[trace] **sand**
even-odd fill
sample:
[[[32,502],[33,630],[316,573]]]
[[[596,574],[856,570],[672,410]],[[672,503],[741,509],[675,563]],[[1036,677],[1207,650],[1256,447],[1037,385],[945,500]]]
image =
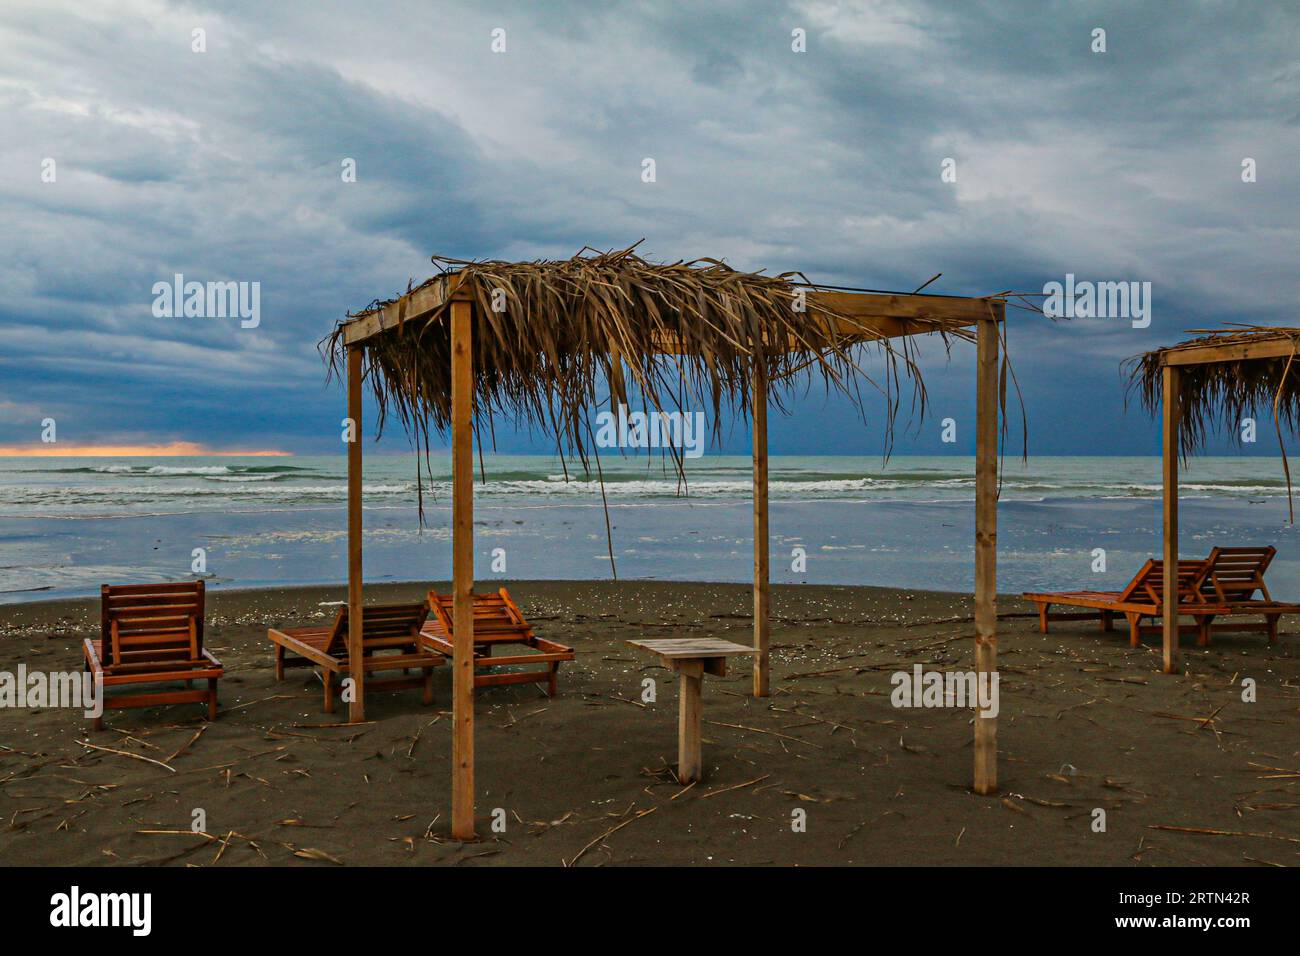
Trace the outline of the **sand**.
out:
[[[435,704],[423,707],[418,690],[372,694],[365,724],[345,726],[346,708],[323,714],[319,679],[305,667],[275,682],[266,625],[318,623],[342,587],[210,593],[206,643],[226,664],[219,720],[207,725],[197,704],[109,713],[102,733],[74,710],[0,710],[0,862],[37,864],[308,865],[486,865],[839,864],[1254,865],[1300,863],[1300,674],[1293,623],[1272,648],[1261,634],[1223,635],[1208,650],[1185,643],[1186,675],[1160,676],[1155,642],[1134,651],[1123,635],[1080,622],[1061,623],[1042,636],[1023,601],[1001,600],[1000,794],[988,798],[971,794],[971,710],[892,707],[890,674],[913,667],[971,669],[970,596],[867,588],[774,586],[772,695],[753,700],[747,662],[723,678],[705,678],[704,781],[685,790],[676,784],[676,676],[623,643],[627,638],[710,635],[748,642],[749,590],[743,586],[664,583],[513,582],[508,586],[540,633],[575,647],[578,660],[564,666],[554,701],[532,685],[481,690],[477,707],[478,843],[448,840],[450,785],[449,667],[437,672]],[[0,669],[77,669],[80,641],[98,627],[96,600],[35,603],[0,608]],[[380,585],[366,589],[370,601],[419,599],[423,585]],[[1257,681],[1258,702],[1242,702],[1241,678]],[[641,704],[642,680],[656,680],[657,702]],[[189,834],[197,809],[205,813],[207,837]],[[1105,832],[1094,832],[1095,809],[1105,810]],[[1183,832],[1176,827],[1229,831],[1223,834]]]

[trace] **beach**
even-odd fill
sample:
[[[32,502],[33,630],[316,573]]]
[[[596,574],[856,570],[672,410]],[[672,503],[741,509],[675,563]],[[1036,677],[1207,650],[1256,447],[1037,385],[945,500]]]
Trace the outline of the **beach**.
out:
[[[370,694],[364,724],[346,725],[346,708],[323,714],[319,678],[304,667],[275,682],[267,626],[324,624],[345,595],[343,586],[211,590],[205,643],[225,664],[219,719],[208,724],[195,704],[107,712],[105,730],[94,734],[78,710],[0,709],[0,862],[81,865],[729,865],[1293,865],[1300,861],[1300,753],[1294,727],[1300,691],[1296,623],[1284,617],[1279,643],[1269,647],[1263,634],[1224,634],[1205,649],[1184,638],[1185,675],[1162,676],[1156,637],[1133,650],[1121,630],[1104,634],[1094,622],[1063,622],[1042,636],[1031,608],[1011,593],[999,601],[999,794],[971,793],[971,710],[894,707],[890,675],[914,668],[964,670],[973,667],[972,598],[956,592],[778,583],[772,589],[772,696],[753,699],[747,658],[736,659],[726,676],[704,679],[704,781],[686,789],[676,785],[677,676],[625,643],[629,638],[713,636],[750,643],[751,592],[744,584],[502,580],[540,635],[574,647],[577,660],[563,666],[554,700],[534,685],[480,689],[476,705],[477,842],[450,841],[450,667],[434,672],[435,703],[422,707],[418,690]],[[0,669],[76,670],[81,666],[80,640],[98,635],[98,600],[74,598],[11,604],[0,615]],[[444,582],[367,584],[367,602],[418,600]],[[1256,681],[1257,701],[1242,702],[1243,678]],[[644,679],[655,680],[656,701],[642,703]],[[203,836],[190,833],[196,810],[204,814]]]

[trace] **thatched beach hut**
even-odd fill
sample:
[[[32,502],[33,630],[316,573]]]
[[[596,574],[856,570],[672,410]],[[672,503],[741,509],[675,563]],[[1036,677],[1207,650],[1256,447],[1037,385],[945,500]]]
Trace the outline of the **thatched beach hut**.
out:
[[[923,411],[925,394],[907,337],[930,333],[978,342],[976,505],[976,669],[990,674],[996,667],[996,464],[1001,381],[998,354],[1006,303],[1001,299],[848,290],[816,286],[794,272],[774,276],[737,271],[712,258],[664,264],[649,262],[628,249],[608,254],[585,250],[567,261],[475,262],[434,258],[442,272],[397,298],[376,302],[339,324],[326,343],[332,366],[346,375],[349,417],[357,431],[348,451],[349,635],[355,692],[349,719],[363,720],[365,704],[360,629],[362,597],[360,433],[363,379],[377,401],[379,425],[394,414],[426,449],[431,432],[450,434],[453,460],[453,837],[473,837],[473,443],[497,416],[551,433],[561,454],[600,465],[591,430],[592,413],[603,401],[623,402],[630,386],[651,411],[709,409],[716,430],[728,406],[748,416],[754,428],[754,694],[766,697],[769,686],[767,443],[768,402],[780,405],[789,387],[812,380],[861,402],[860,387],[874,385],[885,394],[891,421],[907,387]],[[984,794],[996,789],[996,719],[975,720],[975,789]],[[870,382],[857,364],[863,346],[876,346],[884,356],[884,381]]]
[[[1300,348],[1300,328],[1238,326],[1214,330],[1203,330],[1194,338],[1138,356],[1132,363],[1131,386],[1152,414],[1160,409],[1162,428],[1163,528],[1164,594],[1177,594],[1179,460],[1202,448],[1208,435],[1223,428],[1235,435],[1243,417],[1270,407],[1281,439],[1283,426],[1293,431],[1300,422],[1300,369],[1297,365],[1297,353]],[[1165,601],[1163,621],[1163,670],[1175,674],[1180,668],[1178,607],[1175,601]],[[1289,484],[1289,468],[1283,458]]]

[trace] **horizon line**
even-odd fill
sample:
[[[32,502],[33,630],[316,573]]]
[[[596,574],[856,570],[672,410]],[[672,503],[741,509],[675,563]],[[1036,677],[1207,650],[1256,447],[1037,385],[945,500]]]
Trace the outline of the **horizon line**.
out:
[[[62,445],[56,442],[28,446],[0,445],[0,457],[29,458],[52,457],[270,457],[294,457],[297,453],[276,449],[230,450],[212,448],[193,442],[172,442],[164,444],[82,445]]]

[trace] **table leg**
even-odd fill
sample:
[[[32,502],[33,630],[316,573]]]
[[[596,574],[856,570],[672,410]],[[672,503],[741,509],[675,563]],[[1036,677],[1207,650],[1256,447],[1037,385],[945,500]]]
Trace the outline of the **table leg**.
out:
[[[681,783],[686,784],[699,780],[702,775],[701,748],[701,692],[703,673],[703,666],[701,661],[681,661],[678,667],[680,678],[679,701],[679,747],[678,776]]]

